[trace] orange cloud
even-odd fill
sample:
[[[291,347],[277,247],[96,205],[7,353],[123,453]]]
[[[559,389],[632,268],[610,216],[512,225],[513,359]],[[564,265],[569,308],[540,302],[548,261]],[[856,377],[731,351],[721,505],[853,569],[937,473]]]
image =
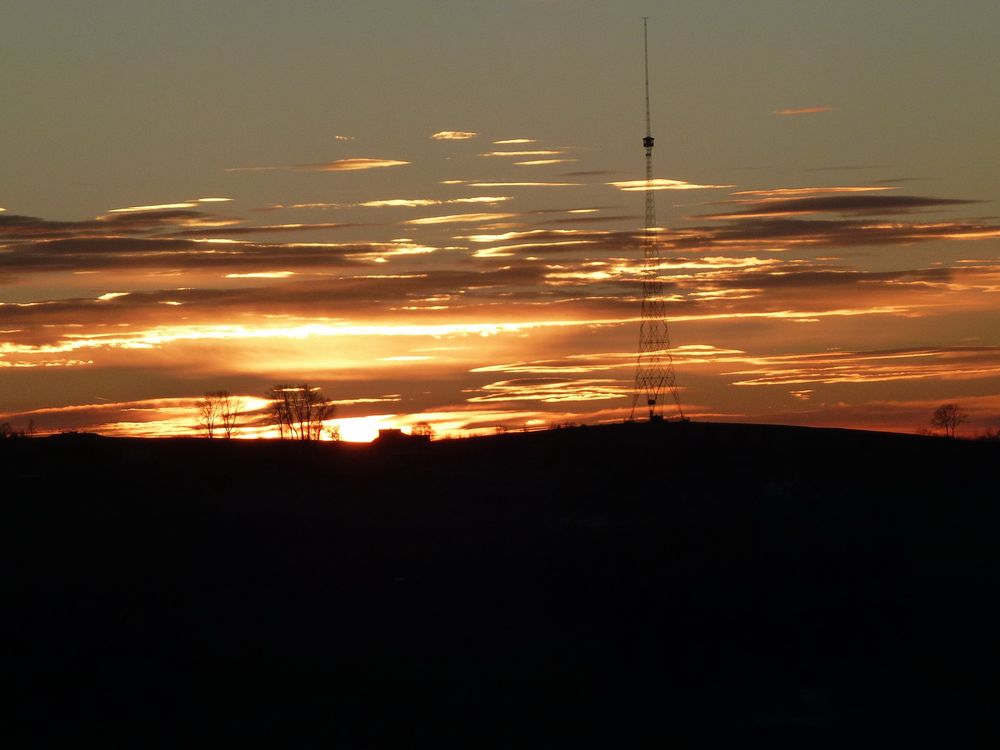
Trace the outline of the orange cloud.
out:
[[[816,107],[795,108],[791,108],[776,110],[772,114],[783,116],[805,115],[823,113],[833,111],[833,107],[823,106],[814,106]]]
[[[554,377],[542,377],[505,380],[485,385],[479,389],[484,395],[468,397],[470,403],[534,401],[549,403],[622,399],[631,393],[631,388],[611,379],[573,379]]]
[[[110,209],[107,213],[127,213],[153,211],[173,209],[192,208],[197,204],[193,202],[179,202],[181,203],[159,204]]]
[[[669,179],[657,178],[650,182],[651,189],[656,190],[684,190],[707,189],[721,189],[734,187],[731,185],[705,185],[690,183],[683,181]],[[623,181],[609,182],[607,184],[628,192],[643,191],[647,188],[647,184],[646,180],[631,180],[629,181]]]
[[[297,165],[294,169],[305,171],[354,171],[405,165],[411,164],[408,161],[359,157],[319,163]]]
[[[455,131],[446,130],[442,131],[438,131],[430,136],[432,139],[439,140],[466,140],[476,137],[479,133],[467,131]]]
[[[1000,371],[1000,347],[951,347],[947,348],[865,352],[844,352],[750,358],[743,360],[766,364],[761,368],[724,373],[742,378],[732,383],[738,386],[746,386],[865,383],[906,380],[933,379],[938,381],[988,379],[996,378]]]
[[[803,197],[776,197],[755,201],[749,201],[750,206],[737,212],[716,214],[701,214],[701,218],[726,219],[737,219],[757,217],[773,217],[825,212],[855,214],[886,213],[906,213],[914,211],[969,204],[976,202],[960,199],[947,199],[907,195],[880,195],[834,194]]]
[[[583,183],[560,182],[541,182],[529,181],[519,182],[473,182],[467,183],[473,187],[550,187],[579,186]]]
[[[538,160],[520,161],[515,163],[515,165],[524,166],[533,166],[555,164],[559,163],[574,162],[578,159],[540,159]]]
[[[735,191],[731,195],[738,196],[752,196],[764,200],[771,198],[778,198],[801,197],[828,194],[869,192],[898,189],[896,186],[849,186],[827,187],[781,188],[772,189]]]
[[[480,222],[510,218],[518,215],[514,213],[467,213],[463,214],[458,214],[412,219],[404,222],[408,224],[425,225],[452,223],[475,222]]]
[[[486,152],[478,155],[485,157],[500,157],[537,156],[552,156],[564,153],[563,150],[540,149],[542,150],[499,151]]]
[[[230,273],[225,275],[225,278],[251,278],[274,279],[281,279],[288,278],[296,274],[291,271],[273,271],[271,272],[259,272],[237,273]]]
[[[388,199],[368,201],[357,204],[349,204],[364,207],[423,207],[436,205],[457,204],[488,203],[495,203],[510,200],[511,196],[477,196],[473,197],[440,200],[436,199]]]

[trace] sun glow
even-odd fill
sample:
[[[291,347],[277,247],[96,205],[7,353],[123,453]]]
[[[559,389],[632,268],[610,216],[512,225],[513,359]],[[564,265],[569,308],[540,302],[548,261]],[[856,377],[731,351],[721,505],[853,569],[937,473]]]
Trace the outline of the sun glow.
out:
[[[379,430],[392,427],[390,420],[397,416],[393,414],[384,414],[361,417],[330,420],[328,424],[339,429],[340,439],[349,442],[370,442],[377,438]]]

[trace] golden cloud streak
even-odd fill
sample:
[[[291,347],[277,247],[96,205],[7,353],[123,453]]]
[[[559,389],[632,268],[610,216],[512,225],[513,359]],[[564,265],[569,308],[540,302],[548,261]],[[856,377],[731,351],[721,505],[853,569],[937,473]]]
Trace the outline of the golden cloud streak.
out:
[[[393,240],[381,249],[368,252],[350,253],[345,257],[353,259],[366,260],[377,262],[387,262],[387,257],[435,253],[437,248],[415,244],[410,239],[403,239]],[[398,278],[405,278],[405,276],[398,276]]]
[[[722,189],[734,187],[732,185],[704,185],[669,179],[657,178],[651,181],[651,188],[654,190],[685,190],[708,189]],[[618,181],[606,183],[607,184],[629,192],[646,190],[647,184],[645,180],[631,180],[629,181]]]
[[[485,395],[471,397],[466,400],[472,403],[522,401],[537,401],[545,403],[557,403],[619,399],[631,393],[631,388],[609,379],[582,379],[574,380],[552,379],[540,381],[523,381],[513,380],[501,381],[483,386],[477,390],[486,391]]]
[[[142,212],[175,209],[194,208],[197,204],[194,202],[179,202],[181,203],[159,204],[127,207],[114,209],[110,209],[107,213],[123,213]]]
[[[812,106],[814,107],[794,108],[787,108],[773,111],[772,114],[783,116],[789,116],[815,114],[833,111],[833,108],[828,106]]]
[[[596,234],[611,234],[607,231],[598,231],[571,229],[540,229],[538,230],[513,231],[497,234],[481,234],[461,236],[460,239],[467,239],[479,243],[485,243],[515,239],[528,238],[535,235],[542,234],[574,235],[581,234],[591,235]]]
[[[294,168],[301,171],[327,171],[331,172],[364,170],[405,165],[411,164],[408,161],[372,158],[363,158],[359,157],[319,163],[298,165]]]
[[[479,133],[468,131],[453,131],[446,130],[442,131],[438,131],[429,137],[436,140],[466,140],[476,137]]]
[[[421,218],[408,220],[404,223],[408,224],[423,225],[433,225],[451,223],[476,222],[482,222],[502,219],[514,217],[519,214],[513,213],[467,213]]]
[[[1000,347],[908,350],[879,352],[830,352],[765,356],[752,355],[736,349],[723,349],[708,345],[685,345],[670,350],[675,364],[689,369],[706,364],[721,376],[748,376],[732,383],[738,386],[836,384],[858,384],[905,380],[969,380],[995,378],[1000,372]],[[475,373],[501,372],[512,375],[562,376],[628,368],[633,366],[634,353],[628,352],[569,355],[561,360],[541,360],[485,366],[470,370]],[[718,366],[728,364],[754,365],[756,369],[718,372]],[[804,389],[789,392],[795,399],[808,400],[814,391]],[[571,360],[586,360],[579,365]],[[516,384],[524,381],[508,381]]]
[[[477,187],[553,187],[576,186],[581,186],[583,183],[561,182],[550,182],[528,181],[522,182],[470,182],[468,186]]]
[[[62,354],[90,349],[147,350],[178,342],[279,339],[301,340],[313,337],[360,336],[445,337],[479,336],[485,337],[546,329],[633,324],[639,319],[633,316],[622,318],[610,318],[428,324],[408,324],[386,325],[343,323],[308,323],[290,326],[260,327],[241,325],[212,325],[160,326],[128,333],[66,334],[57,343],[37,345],[0,343],[0,356]],[[874,315],[913,315],[911,309],[897,306],[877,306],[877,307],[812,311],[785,310],[761,312],[671,315],[671,322],[750,319],[771,319],[798,322],[815,322],[823,318]]]
[[[572,245],[580,245],[593,244],[595,240],[569,240],[565,241],[542,241],[531,243],[524,243],[492,247],[477,250],[473,253],[473,257],[481,258],[498,257],[505,257],[514,254],[512,251],[538,248],[545,247],[552,247]]]
[[[809,196],[814,195],[856,193],[891,190],[896,190],[897,186],[841,186],[837,187],[820,187],[786,188],[735,191],[731,195],[744,196],[753,196],[763,198],[784,198]]]
[[[422,207],[438,205],[486,203],[496,203],[511,200],[511,196],[477,196],[473,197],[446,199],[386,199],[369,201],[357,204],[348,204],[363,207]]]
[[[758,377],[732,382],[735,386],[857,383],[867,383],[934,378],[944,380],[964,380],[996,377],[1000,372],[1000,364],[959,369],[950,364],[934,365],[927,365],[911,368],[903,368],[887,366],[863,366],[854,364],[844,366],[821,368],[815,370],[793,369],[777,372],[762,371],[758,370],[730,373],[725,373],[731,375],[757,375]]]
[[[485,157],[512,157],[535,156],[556,156],[564,153],[563,150],[542,149],[540,150],[526,150],[504,151],[496,151],[480,153],[479,155]]]
[[[536,139],[522,138],[514,138],[510,139],[506,139],[492,141],[494,145],[508,145],[521,144],[534,143],[538,141]]]
[[[803,322],[818,322],[821,318],[834,317],[854,317],[868,315],[890,315],[909,316],[913,314],[911,308],[899,306],[874,306],[867,308],[849,308],[821,311],[799,311],[787,310],[763,312],[731,313],[671,316],[670,321],[722,320],[737,319],[782,319]]]
[[[717,359],[716,362],[740,362],[757,365],[758,369],[729,372],[724,375],[756,376],[732,383],[736,385],[774,385],[860,383],[923,379],[964,380],[995,377],[1000,371],[1000,347],[958,347],[949,349],[925,349],[879,352],[843,352],[755,357],[745,356]]]
[[[225,278],[253,278],[276,279],[283,279],[295,275],[295,272],[291,271],[274,271],[270,272],[259,272],[237,273],[230,273],[225,275]]]
[[[541,159],[539,160],[534,160],[514,162],[515,165],[522,166],[534,166],[554,164],[563,163],[574,162],[578,159]]]
[[[441,338],[459,336],[477,336],[486,337],[541,329],[618,324],[625,321],[614,319],[574,319],[568,320],[385,325],[310,323],[292,326],[258,327],[229,325],[160,326],[128,333],[90,334],[66,334],[58,344],[28,345],[0,343],[0,356],[67,353],[87,349],[147,350],[178,342],[277,339],[301,340],[313,337],[360,336],[389,336]]]

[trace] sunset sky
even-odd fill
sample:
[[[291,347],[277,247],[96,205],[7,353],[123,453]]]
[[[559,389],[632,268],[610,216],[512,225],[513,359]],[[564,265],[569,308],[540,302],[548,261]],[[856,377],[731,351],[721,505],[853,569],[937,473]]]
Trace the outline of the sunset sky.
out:
[[[966,435],[1000,425],[1000,60],[996,45],[1000,6],[995,0],[808,0],[589,2],[585,0],[129,1],[9,0],[0,3],[0,420],[43,433],[74,429],[113,435],[194,435],[194,403],[205,391],[230,390],[258,411],[270,384],[308,381],[337,401],[344,437],[371,438],[376,428],[430,421],[440,435],[566,422],[618,421],[629,414],[638,333],[643,197],[642,16],[648,16],[657,202],[675,369],[685,411],[691,418],[915,431],[941,402],[959,403],[971,416]],[[259,413],[250,413],[245,436],[270,434]]]

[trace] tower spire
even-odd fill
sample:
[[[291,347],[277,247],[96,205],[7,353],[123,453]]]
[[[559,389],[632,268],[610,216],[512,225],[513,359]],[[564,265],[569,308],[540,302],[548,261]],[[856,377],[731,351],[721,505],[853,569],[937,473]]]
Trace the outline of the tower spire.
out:
[[[678,414],[683,419],[683,413],[676,384],[671,354],[663,286],[659,278],[660,268],[659,246],[656,223],[652,159],[654,140],[651,134],[648,53],[647,17],[643,17],[644,43],[646,135],[643,139],[646,171],[645,200],[645,225],[641,243],[643,251],[641,319],[636,375],[630,419],[634,419],[641,399],[645,399],[650,421],[663,418],[664,391],[669,391],[676,405]]]

